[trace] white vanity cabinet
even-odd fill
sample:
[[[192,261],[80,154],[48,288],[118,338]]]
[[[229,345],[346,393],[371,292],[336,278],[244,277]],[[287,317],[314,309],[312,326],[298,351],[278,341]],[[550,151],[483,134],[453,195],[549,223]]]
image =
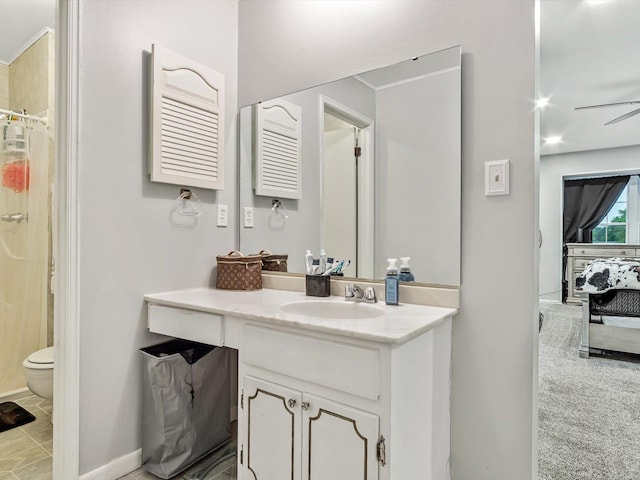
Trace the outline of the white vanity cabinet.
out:
[[[246,321],[242,327],[239,355],[240,399],[239,422],[240,478],[244,480],[403,480],[409,478],[444,480],[449,479],[449,381],[451,324],[447,321],[399,346],[279,326],[265,326]]]
[[[194,289],[146,296],[149,306],[149,329],[155,332],[238,349],[238,480],[449,480],[451,324],[455,309],[408,305],[397,307],[380,306],[385,315],[374,318],[346,319],[321,319],[286,313],[278,307],[288,302],[305,302],[305,296],[292,292],[265,291],[252,293],[224,292]],[[343,299],[332,297],[327,302],[341,303]]]
[[[244,474],[242,478],[287,479],[378,480],[378,475],[378,440],[379,420],[377,416],[306,393],[294,390],[245,375],[243,382],[243,442],[240,462]]]

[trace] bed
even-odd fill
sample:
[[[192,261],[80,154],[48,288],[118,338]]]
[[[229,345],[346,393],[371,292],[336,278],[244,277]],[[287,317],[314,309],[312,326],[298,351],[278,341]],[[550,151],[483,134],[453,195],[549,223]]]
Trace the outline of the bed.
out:
[[[587,358],[592,351],[607,350],[636,354],[640,354],[640,258],[609,258],[607,259],[596,259],[589,263],[580,276],[576,277],[575,289],[582,299],[582,326],[580,350],[580,357]]]

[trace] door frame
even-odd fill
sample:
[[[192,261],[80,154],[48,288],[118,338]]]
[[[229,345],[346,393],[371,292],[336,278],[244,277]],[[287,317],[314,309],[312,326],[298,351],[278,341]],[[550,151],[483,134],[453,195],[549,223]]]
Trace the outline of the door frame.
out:
[[[374,139],[375,125],[374,120],[324,95],[319,95],[320,104],[319,113],[319,138],[322,139],[324,134],[324,114],[327,112],[361,129],[362,137],[362,155],[360,164],[362,168],[359,172],[359,181],[358,236],[357,250],[358,254],[358,277],[367,278],[374,278],[375,267],[374,262],[374,230],[375,226],[374,219],[375,206],[374,187],[375,176],[374,151]],[[321,166],[324,161],[324,150],[323,141],[319,141]],[[320,173],[320,192],[323,192],[323,177]],[[321,205],[321,216],[324,221],[324,210]]]
[[[80,0],[58,0],[56,12],[56,120],[55,124],[56,158],[54,189],[56,223],[53,234],[55,239],[54,316],[54,355],[55,361],[54,378],[53,441],[53,480],[71,480],[79,478],[79,343],[79,234],[78,141],[79,107]]]

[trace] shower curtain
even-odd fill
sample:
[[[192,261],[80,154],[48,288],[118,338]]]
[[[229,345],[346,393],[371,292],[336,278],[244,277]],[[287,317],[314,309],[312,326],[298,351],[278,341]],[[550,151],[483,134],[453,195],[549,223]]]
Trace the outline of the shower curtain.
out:
[[[0,375],[0,396],[26,386],[22,368],[23,360],[37,350],[46,347],[47,337],[47,295],[49,220],[49,196],[50,190],[49,167],[49,136],[47,128],[35,121],[14,121],[5,119],[0,122]]]

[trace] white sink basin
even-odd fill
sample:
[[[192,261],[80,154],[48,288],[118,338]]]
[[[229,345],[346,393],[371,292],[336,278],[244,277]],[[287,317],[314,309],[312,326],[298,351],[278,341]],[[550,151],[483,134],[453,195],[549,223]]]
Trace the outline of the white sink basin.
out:
[[[304,301],[302,302],[294,302],[282,305],[279,309],[284,312],[318,318],[335,319],[358,319],[373,318],[381,316],[386,313],[383,309],[367,304],[355,302],[347,301],[343,303],[323,301]]]

